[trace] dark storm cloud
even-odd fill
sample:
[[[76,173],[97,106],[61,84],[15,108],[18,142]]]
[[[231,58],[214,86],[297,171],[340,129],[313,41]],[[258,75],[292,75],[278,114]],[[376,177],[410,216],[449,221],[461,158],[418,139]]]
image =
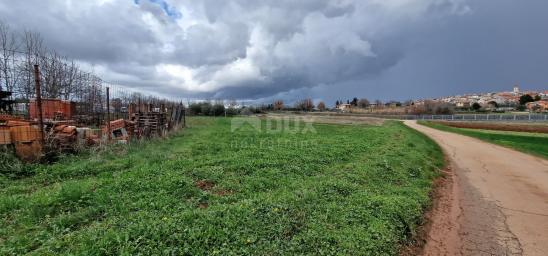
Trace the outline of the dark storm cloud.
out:
[[[519,5],[510,0],[493,1],[441,0],[234,0],[227,1],[207,0],[154,0],[124,1],[106,0],[84,1],[58,0],[31,0],[27,1],[0,1],[0,18],[17,30],[28,29],[40,32],[49,47],[91,66],[107,80],[113,80],[135,88],[184,97],[262,99],[281,97],[289,100],[301,97],[325,98],[329,101],[344,97],[397,98],[470,91],[471,85],[486,89],[507,85],[512,79],[538,83],[543,82],[539,67],[525,60],[530,58],[538,63],[546,63],[546,26],[548,19],[542,13],[548,6],[546,1],[523,0]],[[510,56],[521,64],[511,65],[511,60],[503,56]]]

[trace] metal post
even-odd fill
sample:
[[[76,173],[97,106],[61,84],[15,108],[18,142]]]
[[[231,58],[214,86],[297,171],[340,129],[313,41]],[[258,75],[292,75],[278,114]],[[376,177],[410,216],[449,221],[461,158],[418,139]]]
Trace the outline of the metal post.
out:
[[[38,65],[34,65],[35,86],[36,94],[36,101],[38,114],[39,118],[40,134],[40,141],[43,147],[45,145],[44,130],[43,114],[42,110],[41,93],[40,74]]]
[[[110,120],[110,92],[109,87],[106,87],[106,94],[107,112],[107,126],[108,140],[111,141],[112,139],[112,134]]]
[[[183,115],[183,128],[186,128],[186,107],[185,109],[183,105],[183,111],[182,109]]]

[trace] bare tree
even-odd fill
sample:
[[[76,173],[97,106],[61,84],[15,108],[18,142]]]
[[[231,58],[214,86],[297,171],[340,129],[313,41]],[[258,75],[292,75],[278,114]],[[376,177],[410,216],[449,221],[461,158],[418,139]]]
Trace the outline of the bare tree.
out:
[[[295,107],[300,110],[307,111],[312,111],[314,107],[314,105],[312,99],[308,98],[307,99],[301,100],[297,102],[296,101]]]
[[[366,108],[369,107],[370,103],[368,99],[364,98],[363,98],[359,100],[358,101],[357,103],[358,107],[362,108]]]
[[[19,78],[19,74],[16,69],[16,60],[15,56],[18,49],[17,35],[10,30],[9,26],[0,21],[0,91],[4,88],[8,91],[12,91],[17,83]]]
[[[23,40],[24,54],[24,59],[19,68],[21,73],[22,81],[19,86],[18,92],[22,98],[32,98],[34,95],[34,82],[33,65],[40,64],[41,57],[39,56],[44,56],[46,50],[43,45],[43,40],[41,36],[37,33],[29,31],[25,31],[22,40]]]
[[[273,109],[278,111],[283,109],[284,107],[284,102],[281,100],[275,100],[273,103]]]
[[[318,110],[323,111],[327,110],[326,109],[326,106],[324,102],[322,101],[320,101],[317,106]]]

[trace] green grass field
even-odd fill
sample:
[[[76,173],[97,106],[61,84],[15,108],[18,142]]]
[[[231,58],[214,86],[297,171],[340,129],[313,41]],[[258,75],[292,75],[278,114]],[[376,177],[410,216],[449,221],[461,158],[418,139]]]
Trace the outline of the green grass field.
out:
[[[546,158],[548,158],[548,134],[537,133],[517,132],[482,130],[469,129],[452,127],[426,121],[419,121],[420,124],[440,130],[452,132],[477,138],[488,142],[515,149],[527,153]]]
[[[0,176],[0,255],[38,254],[117,255],[141,254],[146,255],[169,254],[208,255],[257,254],[263,255],[302,254],[397,255],[401,245],[410,239],[430,201],[429,192],[443,162],[442,151],[431,140],[397,122],[389,122],[382,126],[347,126],[314,124],[316,133],[266,133],[247,129],[231,132],[231,119],[190,118],[190,127],[166,140],[114,147],[100,154],[65,158],[56,164],[27,167],[34,175],[15,180]]]

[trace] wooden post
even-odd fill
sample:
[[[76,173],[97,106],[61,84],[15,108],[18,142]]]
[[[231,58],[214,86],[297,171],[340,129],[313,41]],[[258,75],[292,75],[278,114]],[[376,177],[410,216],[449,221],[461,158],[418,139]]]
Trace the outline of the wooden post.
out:
[[[110,120],[110,92],[109,87],[106,87],[106,94],[107,112],[107,126],[108,140],[110,141],[112,140],[112,136]]]
[[[41,85],[39,67],[38,65],[34,65],[35,86],[36,94],[36,101],[39,120],[40,132],[40,141],[43,147],[45,144],[44,131],[43,114],[42,110],[41,93]]]

